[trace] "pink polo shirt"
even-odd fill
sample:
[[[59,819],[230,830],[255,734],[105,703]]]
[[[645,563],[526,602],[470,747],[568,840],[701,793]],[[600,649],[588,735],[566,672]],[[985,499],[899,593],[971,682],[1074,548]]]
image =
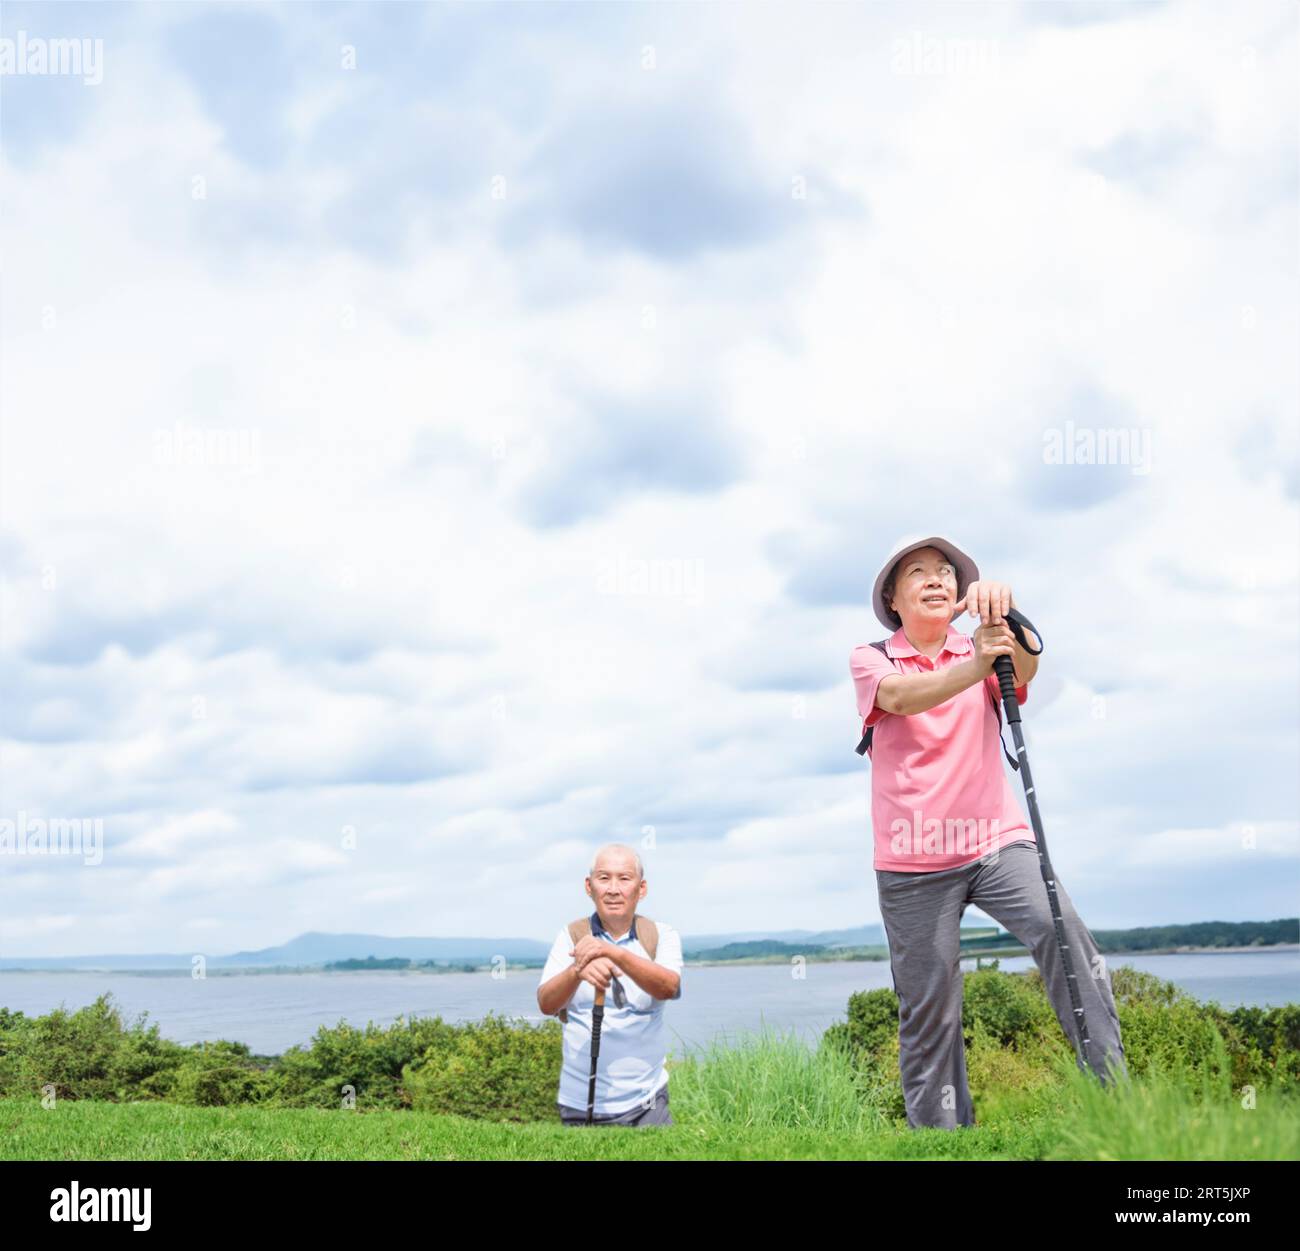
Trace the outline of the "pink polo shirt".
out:
[[[872,808],[876,870],[931,873],[964,865],[1005,844],[1035,840],[1003,769],[997,717],[990,695],[1000,696],[995,674],[924,712],[911,715],[890,714],[874,705],[879,682],[888,675],[927,672],[971,659],[973,640],[949,626],[944,647],[933,661],[911,645],[901,627],[886,643],[888,653],[898,665],[865,643],[854,648],[849,661],[864,729],[875,726],[871,750]],[[1017,699],[1024,704],[1028,686],[1016,687]]]

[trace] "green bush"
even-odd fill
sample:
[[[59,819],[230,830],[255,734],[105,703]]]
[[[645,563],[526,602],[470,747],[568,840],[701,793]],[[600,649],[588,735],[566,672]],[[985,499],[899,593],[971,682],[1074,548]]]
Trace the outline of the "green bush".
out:
[[[1225,1018],[1219,1030],[1227,1040],[1233,1064],[1234,1087],[1264,1084],[1289,1093],[1300,1093],[1300,1004],[1289,1004],[1271,1008],[1241,1007],[1225,1012],[1216,1005],[1211,1006]]]
[[[851,1049],[859,1053],[874,1054],[892,1038],[896,1040],[898,1029],[899,1005],[898,997],[892,989],[877,989],[865,992],[856,992],[849,997],[847,1022],[831,1026],[827,1033],[847,1043]]]
[[[1286,1005],[1272,1008],[1244,1007],[1226,1010],[1216,1003],[1198,1005],[1206,1018],[1212,1021],[1225,1046],[1233,1089],[1268,1086],[1283,1094],[1300,1094],[1300,1038],[1300,1005]]]
[[[279,1057],[254,1057],[242,1042],[216,1041],[187,1047],[160,1037],[157,1025],[125,1024],[110,994],[72,1013],[59,1009],[37,1019],[0,1008],[0,1096],[40,1096],[48,1085],[59,1099],[160,1100],[196,1106],[269,1105],[273,1106],[342,1108],[349,1089],[355,1107],[396,1109],[419,1106],[504,1119],[554,1119],[560,1057],[560,1026],[553,1020],[536,1029],[489,1017],[485,1022],[454,1026],[436,1018],[399,1019],[389,1026],[321,1026],[306,1047],[294,1047]]]
[[[50,1086],[57,1099],[116,1099],[128,1080],[117,1065],[124,1028],[120,1012],[107,994],[71,1014],[61,1007],[42,1017],[27,1019],[6,1014],[4,1037],[4,1062],[0,1066],[0,1080],[5,1094],[40,1095]]]
[[[401,1018],[384,1028],[369,1021],[363,1030],[342,1021],[335,1027],[320,1026],[308,1047],[292,1047],[279,1058],[277,1069],[279,1079],[278,1100],[284,1106],[342,1108],[347,1087],[358,1109],[410,1107],[410,1097],[403,1080],[403,1069],[431,1049],[449,1045],[457,1029],[438,1018]]]
[[[199,1051],[160,1037],[158,1024],[146,1025],[146,1013],[131,1025],[125,1024],[111,994],[105,994],[72,1014],[61,1008],[39,1018],[26,1019],[22,1014],[0,1009],[0,1096],[41,1095],[49,1085],[58,1099],[93,1099],[111,1101],[174,1099],[178,1102],[215,1102],[210,1098],[185,1098],[194,1081],[185,1077],[187,1070],[211,1069],[218,1063],[229,1064],[228,1056],[248,1051],[240,1043],[213,1044],[217,1049],[206,1060]]]
[[[1042,1095],[1060,1086],[1060,1059],[1073,1064],[1073,1051],[1052,1015],[1056,1034],[1026,1032],[1009,1045],[991,1034],[978,1016],[974,1020],[971,1035],[965,1039],[968,1084],[977,1120],[982,1121],[994,1116],[1005,1118],[1024,1114],[1037,1115]]]
[[[1033,977],[1003,974],[996,966],[964,974],[962,1018],[964,1036],[968,1042],[973,1040],[978,1025],[987,1037],[1000,1045],[1015,1047],[1027,1046],[1049,1030],[1060,1034],[1060,1027],[1036,970]]]
[[[1125,964],[1109,969],[1113,994],[1118,1008],[1127,1003],[1141,1002],[1153,1006],[1169,1006],[1177,1002],[1192,999],[1172,982],[1165,981],[1150,973],[1134,969]]]
[[[27,1023],[27,1017],[19,1010],[12,1010],[0,1005],[0,1045],[3,1045],[3,1037],[6,1032],[16,1029]]]
[[[516,1024],[491,1014],[481,1022],[464,1024],[431,1044],[419,1058],[405,1068],[401,1077],[413,1108],[468,1117],[508,1121],[557,1120],[556,1099],[562,1055],[562,1028],[556,1019],[533,1025],[522,1021]]]
[[[0,1097],[12,1096],[27,1092],[21,1086],[22,1057],[24,1048],[25,1031],[31,1024],[21,1011],[13,1011],[0,1006]]]
[[[137,1027],[126,1029],[119,1035],[111,1066],[112,1080],[116,1100],[167,1099],[177,1073],[186,1062],[190,1049],[160,1036],[157,1023],[144,1028]]]
[[[1191,1000],[1180,1000],[1168,1005],[1137,1002],[1127,1002],[1117,1005],[1126,1060],[1130,1076],[1139,1077],[1157,1073],[1173,1077],[1207,1077],[1217,1084],[1227,1084],[1230,1078],[1223,1038],[1201,1005]]]
[[[165,1096],[172,1102],[197,1106],[225,1106],[275,1103],[279,1089],[278,1073],[263,1069],[251,1057],[246,1044],[224,1041],[196,1045],[185,1056],[183,1063],[170,1072]]]

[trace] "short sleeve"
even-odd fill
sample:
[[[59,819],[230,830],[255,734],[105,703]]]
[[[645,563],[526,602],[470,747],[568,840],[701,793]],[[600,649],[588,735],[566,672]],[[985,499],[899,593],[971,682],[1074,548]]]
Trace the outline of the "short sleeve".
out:
[[[672,999],[679,999],[681,995],[683,979],[681,975],[683,967],[682,947],[680,936],[676,930],[663,923],[658,923],[659,939],[654,962],[678,974],[678,989]]]
[[[853,649],[850,659],[850,669],[855,687],[859,714],[864,720],[864,728],[872,726],[889,714],[875,705],[877,691],[882,678],[900,673],[892,662],[876,648],[862,643]]]
[[[550,951],[539,982],[539,987],[569,967],[573,962],[573,958],[570,954],[573,946],[568,933],[567,927],[561,929]]]

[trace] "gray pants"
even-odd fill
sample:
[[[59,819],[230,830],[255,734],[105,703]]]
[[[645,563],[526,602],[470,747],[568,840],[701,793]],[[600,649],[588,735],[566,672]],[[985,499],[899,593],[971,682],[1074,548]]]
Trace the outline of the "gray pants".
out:
[[[959,960],[959,924],[966,905],[973,904],[998,922],[1029,950],[1041,972],[1056,1016],[1077,1054],[1078,1032],[1035,843],[1016,841],[973,863],[938,872],[877,872],[878,897],[888,941],[894,986],[900,1002],[900,1070],[909,1126],[951,1128],[975,1123],[968,1085],[962,1029],[962,977]],[[1056,889],[1073,971],[1089,1034],[1088,1059],[1103,1085],[1114,1077],[1108,1066],[1127,1072],[1110,978],[1094,941],[1058,880]]]
[[[618,1115],[594,1115],[592,1125],[614,1125],[639,1127],[674,1124],[668,1109],[668,1088],[665,1083],[649,1105],[640,1105]],[[562,1123],[570,1126],[586,1124],[586,1111],[573,1109],[561,1104],[559,1108]]]

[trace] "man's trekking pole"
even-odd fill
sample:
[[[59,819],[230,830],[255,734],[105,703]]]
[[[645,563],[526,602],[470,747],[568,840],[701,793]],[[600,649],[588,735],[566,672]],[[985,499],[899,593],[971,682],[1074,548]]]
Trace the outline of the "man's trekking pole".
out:
[[[603,1018],[605,990],[599,987],[596,992],[592,1018],[591,1064],[586,1122],[589,1126],[593,1121],[597,1066],[602,1022]]]
[[[1009,656],[998,656],[993,662],[1008,720],[1011,726],[1032,826],[1036,840],[1042,876],[1046,886],[1058,944],[1080,1042],[1076,1049],[1085,1070],[1090,1069],[1088,1053],[1089,1035],[1060,909],[1054,873],[1050,862],[1021,727],[1021,718],[1015,687],[1013,662]],[[1006,614],[1007,621],[1021,647],[1032,655],[1038,655],[1042,650],[1042,636],[1023,614],[1012,608]],[[1039,644],[1036,650],[1029,648],[1025,632],[1026,628],[1034,634]]]

